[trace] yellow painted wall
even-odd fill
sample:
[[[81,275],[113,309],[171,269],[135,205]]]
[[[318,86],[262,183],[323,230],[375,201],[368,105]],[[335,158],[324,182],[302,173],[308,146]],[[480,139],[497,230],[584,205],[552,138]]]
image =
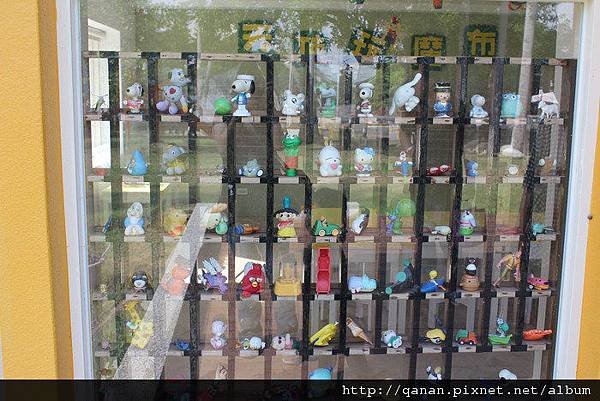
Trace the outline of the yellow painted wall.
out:
[[[0,24],[3,33],[0,42],[0,58],[2,66],[0,85],[6,95],[0,98],[0,132],[2,147],[0,162],[0,334],[5,378],[47,378],[72,377],[72,367],[67,272],[61,173],[58,81],[56,47],[56,13],[54,0],[5,1],[1,1]]]

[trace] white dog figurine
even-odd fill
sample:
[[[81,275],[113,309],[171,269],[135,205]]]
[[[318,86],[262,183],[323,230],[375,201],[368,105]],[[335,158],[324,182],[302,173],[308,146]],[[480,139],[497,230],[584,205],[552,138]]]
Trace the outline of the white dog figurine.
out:
[[[144,230],[143,205],[139,202],[133,202],[130,206],[127,211],[127,216],[124,221],[125,230],[124,233],[125,236],[133,236],[144,235],[145,231]]]
[[[538,107],[541,111],[540,118],[542,119],[546,118],[559,117],[559,103],[554,93],[555,92],[551,92],[545,93],[540,88],[538,95],[532,96],[531,101],[533,103],[538,103]]]
[[[238,107],[232,116],[251,116],[251,113],[247,109],[248,100],[255,91],[255,82],[254,84],[255,77],[251,75],[237,75],[236,80],[232,84],[232,90],[237,94],[230,100],[236,103]]]
[[[389,111],[389,115],[393,115],[397,108],[404,107],[407,112],[412,111],[421,100],[415,96],[415,91],[414,87],[420,80],[423,74],[417,73],[413,79],[413,80],[397,88],[394,94],[391,107]]]
[[[140,113],[142,107],[144,103],[144,101],[142,97],[144,92],[141,84],[136,82],[129,86],[126,90],[126,99],[122,103],[130,113]]]
[[[305,98],[304,94],[300,93],[294,95],[290,89],[286,89],[282,98],[282,114],[289,116],[297,116],[303,111],[304,107],[304,102]]]
[[[319,169],[321,177],[338,176],[342,176],[342,165],[341,156],[339,152],[335,147],[329,145],[322,148],[319,154]]]
[[[360,104],[357,106],[358,112],[357,117],[373,117],[372,110],[372,106],[370,100],[373,95],[374,85],[370,83],[366,82],[359,85],[359,96],[361,100]]]
[[[157,109],[162,112],[168,112],[173,115],[177,113],[180,109],[185,113],[189,111],[188,101],[183,92],[183,87],[191,82],[190,78],[186,77],[182,69],[178,68],[174,68],[169,73],[170,84],[162,87],[164,98],[164,100],[160,101],[156,104]]]

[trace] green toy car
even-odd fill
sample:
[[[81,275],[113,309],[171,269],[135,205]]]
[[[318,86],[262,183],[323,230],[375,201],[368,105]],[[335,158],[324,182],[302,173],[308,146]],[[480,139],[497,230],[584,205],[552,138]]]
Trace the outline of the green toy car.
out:
[[[318,220],[317,220],[313,226],[313,235],[318,236],[338,236],[341,232],[340,226],[332,223],[329,223],[325,217],[322,217]]]

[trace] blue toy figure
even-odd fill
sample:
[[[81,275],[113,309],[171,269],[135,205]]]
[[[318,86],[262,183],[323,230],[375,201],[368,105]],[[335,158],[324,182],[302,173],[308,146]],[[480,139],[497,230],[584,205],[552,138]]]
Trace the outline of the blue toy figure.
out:
[[[136,149],[132,154],[132,156],[127,166],[127,170],[130,175],[135,176],[142,176],[146,174],[148,170],[148,165],[145,160],[140,150]]]
[[[476,161],[472,160],[467,160],[466,165],[466,175],[469,177],[474,177],[478,176],[478,164]]]
[[[318,368],[310,372],[308,376],[309,380],[331,380],[332,378],[332,373],[333,367],[328,367],[330,368]]]
[[[365,274],[361,276],[350,276],[348,279],[348,287],[351,293],[364,292],[371,292],[376,289],[377,285],[376,280],[369,277]]]
[[[450,83],[446,82],[436,82],[434,89],[436,102],[434,104],[433,108],[435,113],[435,117],[440,118],[445,118],[450,117],[452,110],[452,105],[450,102],[450,93],[451,87]]]
[[[506,93],[502,95],[501,117],[506,118],[517,118],[523,111],[523,106],[520,99],[520,95],[513,93]]]

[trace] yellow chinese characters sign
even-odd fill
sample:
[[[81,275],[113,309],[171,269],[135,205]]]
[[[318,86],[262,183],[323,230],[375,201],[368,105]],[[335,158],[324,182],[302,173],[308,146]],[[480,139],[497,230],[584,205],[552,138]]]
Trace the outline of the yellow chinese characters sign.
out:
[[[294,39],[294,53],[299,54],[307,55],[308,54],[316,54],[320,51],[325,50],[326,40],[320,32],[312,31],[300,31],[297,38]]]
[[[389,43],[384,35],[379,35],[372,31],[362,28],[355,28],[348,44],[348,50],[355,56],[373,56],[382,55],[386,53],[389,46]]]
[[[446,55],[446,40],[445,36],[434,34],[425,34],[421,35],[413,35],[412,40],[412,55],[419,57],[438,57]]]
[[[497,31],[495,26],[491,25],[470,25],[465,28],[465,54],[472,57],[493,57],[496,55],[497,41]]]
[[[267,53],[273,51],[274,25],[267,21],[248,21],[239,23],[238,38],[238,49],[240,53]]]

